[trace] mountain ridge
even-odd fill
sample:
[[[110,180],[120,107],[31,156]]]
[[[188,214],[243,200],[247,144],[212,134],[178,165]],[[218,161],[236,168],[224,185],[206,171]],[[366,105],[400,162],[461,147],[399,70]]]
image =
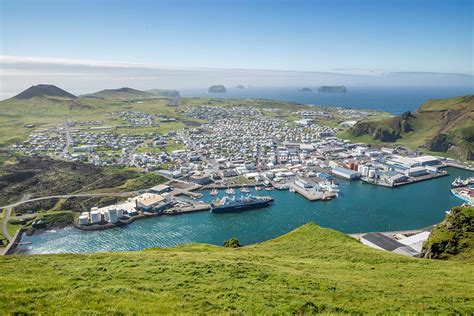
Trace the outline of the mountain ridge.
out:
[[[30,99],[36,97],[61,97],[75,99],[78,97],[54,85],[44,84],[37,84],[39,85],[34,85],[18,94],[13,97],[13,99],[23,100]]]
[[[373,140],[384,142],[395,142],[413,147],[420,148],[435,152],[446,152],[451,153],[465,160],[474,160],[474,95],[468,95],[452,98],[431,100],[422,105],[414,113],[406,112],[394,117],[377,121],[363,120],[350,129],[350,135],[357,137],[367,135],[371,136]]]

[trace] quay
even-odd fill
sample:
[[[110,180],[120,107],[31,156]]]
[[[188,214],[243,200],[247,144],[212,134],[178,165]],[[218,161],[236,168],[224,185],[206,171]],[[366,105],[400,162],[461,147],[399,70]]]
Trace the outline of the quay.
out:
[[[312,190],[306,190],[292,183],[290,186],[292,188],[298,193],[307,199],[311,201],[315,201],[322,200],[331,199],[336,197],[336,194],[333,193],[323,192]]]
[[[88,231],[94,231],[107,229],[125,226],[132,223],[136,220],[144,219],[154,217],[165,215],[176,215],[206,211],[210,211],[211,205],[206,203],[196,202],[181,201],[177,200],[174,206],[168,209],[158,212],[142,212],[136,215],[120,218],[116,223],[104,222],[97,223],[93,224],[83,225],[79,224],[77,220],[73,221],[73,226],[78,229]]]
[[[452,167],[468,171],[470,171],[474,172],[474,168],[466,165],[454,162],[445,162],[440,168]]]
[[[450,174],[447,172],[440,172],[442,173],[424,175],[416,177],[411,177],[407,180],[402,182],[396,183],[389,183],[381,181],[373,180],[369,178],[365,177],[361,177],[361,181],[371,184],[387,187],[392,188],[399,187],[404,185],[416,183],[441,177],[447,176]]]

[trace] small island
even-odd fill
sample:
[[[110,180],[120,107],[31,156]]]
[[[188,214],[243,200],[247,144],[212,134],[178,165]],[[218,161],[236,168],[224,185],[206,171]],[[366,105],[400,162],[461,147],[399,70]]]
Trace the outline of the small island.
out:
[[[303,87],[303,88],[296,91],[301,92],[311,92],[312,90],[312,89],[307,87]]]
[[[322,86],[318,88],[318,92],[323,93],[346,93],[346,87],[344,86]]]
[[[214,86],[210,86],[208,90],[208,93],[225,93],[226,91],[226,89],[224,85],[212,85]]]
[[[237,84],[236,89],[245,89],[244,85],[238,85]]]

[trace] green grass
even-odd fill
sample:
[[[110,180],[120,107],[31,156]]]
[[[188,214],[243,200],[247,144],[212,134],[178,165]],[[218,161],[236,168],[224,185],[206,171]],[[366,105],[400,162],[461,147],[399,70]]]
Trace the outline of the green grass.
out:
[[[474,262],[474,207],[455,207],[451,209],[450,214],[446,216],[445,220],[434,228],[428,240],[424,243],[423,247],[427,257],[441,259],[453,259]]]
[[[134,179],[128,180],[124,185],[125,192],[126,191],[133,191],[138,190],[147,189],[156,185],[161,184],[167,181],[168,181],[168,179],[160,175],[153,173],[146,173],[139,177]]]
[[[153,314],[176,313],[201,314],[205,313],[284,314],[320,312],[331,313],[415,313],[468,314],[474,311],[474,286],[474,266],[472,262],[442,261],[409,258],[369,248],[342,233],[308,224],[286,235],[264,243],[236,248],[227,248],[201,244],[185,245],[170,249],[159,249],[127,253],[9,256],[0,258],[0,309],[4,313],[91,314],[98,313]]]

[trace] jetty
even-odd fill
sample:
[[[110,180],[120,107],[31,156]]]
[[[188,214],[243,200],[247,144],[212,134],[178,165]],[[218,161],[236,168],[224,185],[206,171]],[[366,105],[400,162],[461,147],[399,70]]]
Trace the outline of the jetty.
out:
[[[307,199],[311,201],[328,200],[335,198],[337,195],[334,193],[324,192],[313,190],[306,190],[298,186],[293,183],[292,183],[288,185],[292,188],[298,193]]]

